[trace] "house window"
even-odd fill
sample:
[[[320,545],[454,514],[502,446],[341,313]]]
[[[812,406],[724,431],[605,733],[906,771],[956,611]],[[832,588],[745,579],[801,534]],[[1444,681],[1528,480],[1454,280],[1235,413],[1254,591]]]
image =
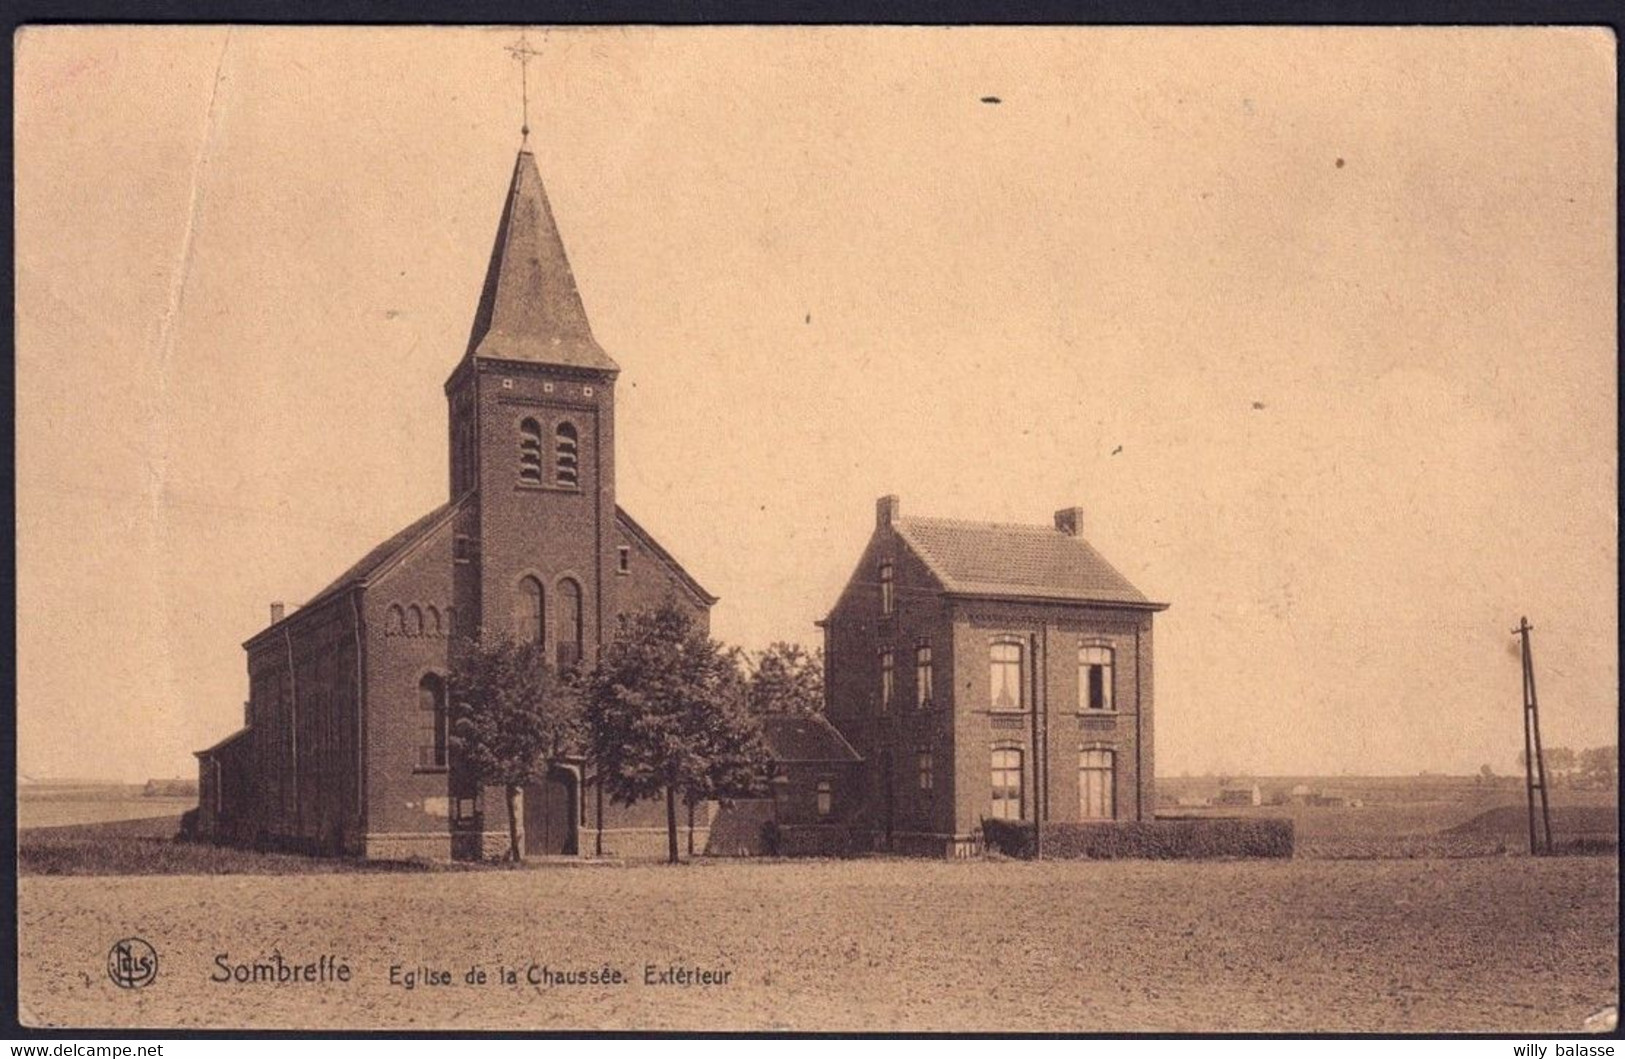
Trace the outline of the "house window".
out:
[[[827,780],[820,780],[816,787],[816,802],[817,812],[820,817],[827,817],[831,815],[833,807],[833,796],[832,783]]]
[[[1115,763],[1115,753],[1108,749],[1088,749],[1080,752],[1079,766],[1080,818],[1085,820],[1098,819],[1113,819],[1115,815],[1114,795]]]
[[[927,644],[916,647],[915,684],[917,708],[924,709],[932,705],[934,690],[934,671],[932,663],[931,647]]]
[[[438,676],[430,673],[421,679],[419,687],[419,721],[418,766],[424,768],[445,768],[447,764],[447,721],[445,705],[444,684]]]
[[[917,751],[918,788],[923,791],[931,791],[934,786],[934,765],[933,754],[927,750]]]
[[[997,642],[992,645],[990,651],[991,701],[993,710],[1018,711],[1024,709],[1023,646],[1016,642]]]
[[[524,642],[542,643],[544,638],[544,595],[542,586],[536,578],[528,576],[521,579],[515,599],[513,619],[514,637]]]
[[[520,422],[519,457],[519,479],[523,484],[542,485],[542,430],[536,419],[526,418]]]
[[[883,712],[890,709],[893,699],[895,681],[894,662],[894,653],[889,650],[881,651],[880,658],[881,676],[880,707]]]
[[[992,752],[991,767],[991,818],[1010,820],[1023,820],[1023,770],[1022,751],[1017,749],[997,749]]]
[[[407,634],[413,636],[421,636],[424,632],[424,615],[419,605],[413,604],[407,610]]]
[[[1083,646],[1078,653],[1079,710],[1114,710],[1114,652],[1110,648],[1095,646]]]
[[[576,488],[579,484],[579,453],[577,428],[571,423],[563,422],[557,426],[555,444],[556,484],[562,487]]]
[[[582,656],[583,622],[582,593],[579,584],[573,579],[567,578],[559,582],[557,664],[561,670],[570,668],[578,663]]]
[[[622,575],[628,574],[630,569],[631,551],[630,546],[618,546],[618,565],[617,572]]]
[[[895,613],[895,593],[893,564],[889,561],[882,561],[879,566],[879,579],[881,610],[882,616],[889,616]]]

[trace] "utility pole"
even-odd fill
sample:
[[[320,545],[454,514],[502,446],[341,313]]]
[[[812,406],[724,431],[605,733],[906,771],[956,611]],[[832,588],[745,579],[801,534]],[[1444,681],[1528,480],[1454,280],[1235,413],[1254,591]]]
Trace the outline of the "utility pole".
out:
[[[1552,853],[1552,839],[1546,777],[1538,718],[1538,705],[1530,639],[1533,628],[1523,616],[1517,629],[1511,630],[1520,636],[1523,683],[1523,703],[1526,785],[1530,854],[1535,855]],[[1534,798],[1537,788],[1540,793],[1540,833],[1538,837]]]

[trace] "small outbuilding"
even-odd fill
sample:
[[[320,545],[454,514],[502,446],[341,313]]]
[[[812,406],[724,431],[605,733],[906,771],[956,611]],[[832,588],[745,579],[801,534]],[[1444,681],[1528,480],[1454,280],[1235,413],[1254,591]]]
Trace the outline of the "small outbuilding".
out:
[[[1223,787],[1219,792],[1215,804],[1223,806],[1258,806],[1262,804],[1262,793],[1260,787],[1256,784],[1249,785],[1234,784]]]

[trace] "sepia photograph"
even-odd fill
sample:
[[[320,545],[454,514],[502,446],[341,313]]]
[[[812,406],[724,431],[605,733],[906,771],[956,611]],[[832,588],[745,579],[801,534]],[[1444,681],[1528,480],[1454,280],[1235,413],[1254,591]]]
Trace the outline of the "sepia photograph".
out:
[[[27,25],[14,35],[17,1020],[25,1029],[863,1034],[1616,1034],[1619,995],[1616,38],[1588,27],[306,26]]]

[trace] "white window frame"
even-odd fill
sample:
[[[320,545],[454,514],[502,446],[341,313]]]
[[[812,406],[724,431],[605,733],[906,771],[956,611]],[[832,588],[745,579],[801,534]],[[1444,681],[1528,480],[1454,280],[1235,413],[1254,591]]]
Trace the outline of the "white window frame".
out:
[[[1087,821],[1116,819],[1116,751],[1113,747],[1090,745],[1079,750],[1079,819]]]
[[[1014,637],[1000,637],[991,642],[989,646],[988,660],[990,709],[997,712],[1025,712],[1027,700],[1027,650],[1024,642]],[[1014,650],[1015,682],[1015,700],[1013,705],[1001,705],[998,694],[1005,681],[1001,678],[1011,664],[1011,659],[998,657],[1002,649]]]
[[[1115,650],[1109,645],[1086,641],[1078,648],[1078,712],[1083,713],[1116,713],[1115,678]],[[1096,670],[1100,671],[1102,696],[1101,705],[1096,706],[1092,695],[1093,677]]]

